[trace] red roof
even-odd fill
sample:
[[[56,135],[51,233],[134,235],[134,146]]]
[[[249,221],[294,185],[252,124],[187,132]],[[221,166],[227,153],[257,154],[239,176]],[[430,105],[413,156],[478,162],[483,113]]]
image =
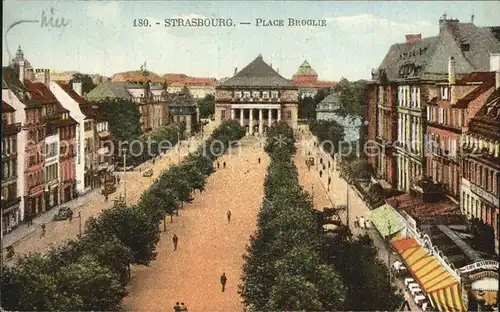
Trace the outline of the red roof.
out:
[[[477,98],[482,94],[486,92],[495,86],[495,82],[494,80],[492,81],[487,81],[483,83],[463,97],[457,101],[456,105],[454,106],[463,108],[467,107],[469,103]]]
[[[70,97],[80,105],[86,104],[87,102],[84,98],[76,93],[69,85],[69,84],[61,82],[56,82]]]
[[[407,238],[409,239],[405,239],[394,241],[392,241],[391,244],[398,253],[402,253],[402,251],[406,250],[413,247],[417,247],[421,245],[413,238]]]
[[[15,112],[15,109],[10,105],[9,104],[2,100],[2,113],[8,113]]]
[[[457,80],[457,84],[462,84],[478,82],[495,82],[495,72],[473,72]]]
[[[55,96],[45,84],[40,82],[33,82],[29,80],[26,79],[24,82],[26,87],[30,92],[31,95],[33,99],[38,101],[42,104],[51,104],[56,103],[58,102]]]

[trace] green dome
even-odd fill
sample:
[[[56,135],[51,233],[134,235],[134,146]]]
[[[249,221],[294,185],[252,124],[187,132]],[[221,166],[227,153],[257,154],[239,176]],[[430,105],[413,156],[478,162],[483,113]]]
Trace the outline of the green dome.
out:
[[[304,61],[302,65],[300,66],[298,70],[295,74],[295,76],[317,76],[317,74],[315,70],[311,67],[307,61]]]

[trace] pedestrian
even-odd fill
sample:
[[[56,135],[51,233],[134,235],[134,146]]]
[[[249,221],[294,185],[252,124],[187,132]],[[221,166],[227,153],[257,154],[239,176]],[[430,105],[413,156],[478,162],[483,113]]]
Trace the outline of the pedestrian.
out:
[[[155,158],[153,158],[152,163],[154,166],[155,162]]]
[[[319,173],[321,179],[322,176],[323,170],[322,172],[321,169]]]
[[[179,302],[176,302],[176,305],[174,307],[174,311],[176,312],[180,312],[181,310],[181,305],[180,307]]]
[[[329,160],[328,165],[329,170],[331,168],[331,164]]]
[[[217,169],[221,168],[220,167],[220,163],[218,161],[217,163]]]
[[[177,250],[178,238],[176,234],[174,234],[172,239],[174,247],[174,251],[176,251]]]
[[[222,292],[225,292],[225,287],[227,280],[227,278],[224,272],[220,278],[220,280],[222,287]]]
[[[331,177],[328,177],[328,185],[332,184],[331,183]]]
[[[323,162],[323,159],[321,157],[320,159],[320,164],[324,163]]]
[[[223,162],[223,168],[226,168],[226,162]]]
[[[232,211],[228,210],[227,215],[228,223],[230,223],[231,216],[231,212]]]
[[[261,162],[261,158],[258,158],[258,162],[260,165]]]
[[[108,194],[107,193],[103,196],[105,196],[105,202],[109,201],[108,200]]]
[[[326,167],[323,163],[323,170],[326,170]]]
[[[44,237],[46,232],[46,225],[44,224],[41,225],[42,231],[42,232],[41,236]]]
[[[365,221],[363,216],[362,215],[359,219],[359,227],[362,229],[366,228],[365,227]]]
[[[356,217],[354,223],[354,227],[357,228],[359,227],[359,219],[360,218]]]
[[[410,311],[411,311],[410,304],[409,306],[409,301],[410,297],[407,291],[404,291],[404,300],[402,306],[400,310],[402,311],[406,309],[406,308]]]
[[[71,222],[73,217],[73,213],[71,212],[68,217],[69,222]]]
[[[182,302],[180,307],[180,311],[186,311],[187,312],[188,310],[184,303]]]

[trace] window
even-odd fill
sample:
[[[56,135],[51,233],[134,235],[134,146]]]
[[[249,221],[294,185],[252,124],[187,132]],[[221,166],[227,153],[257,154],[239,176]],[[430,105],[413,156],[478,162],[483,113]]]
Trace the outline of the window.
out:
[[[84,131],[90,131],[92,128],[91,122],[89,121],[88,121],[84,123]]]
[[[287,117],[288,119],[292,119],[292,112],[291,111],[287,111]]]
[[[226,116],[225,112],[227,111],[223,110],[221,112],[221,119],[225,119],[226,118],[225,114]]]
[[[275,99],[279,98],[279,92],[277,91],[272,91],[271,94],[271,98],[274,99]]]
[[[241,91],[238,91],[234,92],[234,96],[237,100],[238,99],[242,97],[242,92]]]
[[[269,99],[269,92],[268,91],[264,91],[262,94],[262,97],[265,99]]]
[[[441,99],[444,100],[449,100],[450,98],[450,88],[447,86],[441,86],[441,93],[440,91]]]
[[[252,98],[259,98],[260,96],[260,92],[258,91],[252,91]]]
[[[243,91],[244,98],[249,99],[251,94],[249,91],[245,91],[244,93]]]

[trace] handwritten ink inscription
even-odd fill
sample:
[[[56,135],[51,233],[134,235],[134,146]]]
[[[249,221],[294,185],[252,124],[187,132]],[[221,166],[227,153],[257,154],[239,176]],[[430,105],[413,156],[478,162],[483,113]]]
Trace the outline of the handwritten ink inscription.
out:
[[[48,17],[45,11],[46,10],[42,11],[41,28],[47,27],[58,28],[65,27],[69,24],[70,20],[65,20],[63,16],[61,19],[57,18],[54,18],[53,14],[54,15],[56,10],[54,8],[50,8],[50,14],[53,16]]]

